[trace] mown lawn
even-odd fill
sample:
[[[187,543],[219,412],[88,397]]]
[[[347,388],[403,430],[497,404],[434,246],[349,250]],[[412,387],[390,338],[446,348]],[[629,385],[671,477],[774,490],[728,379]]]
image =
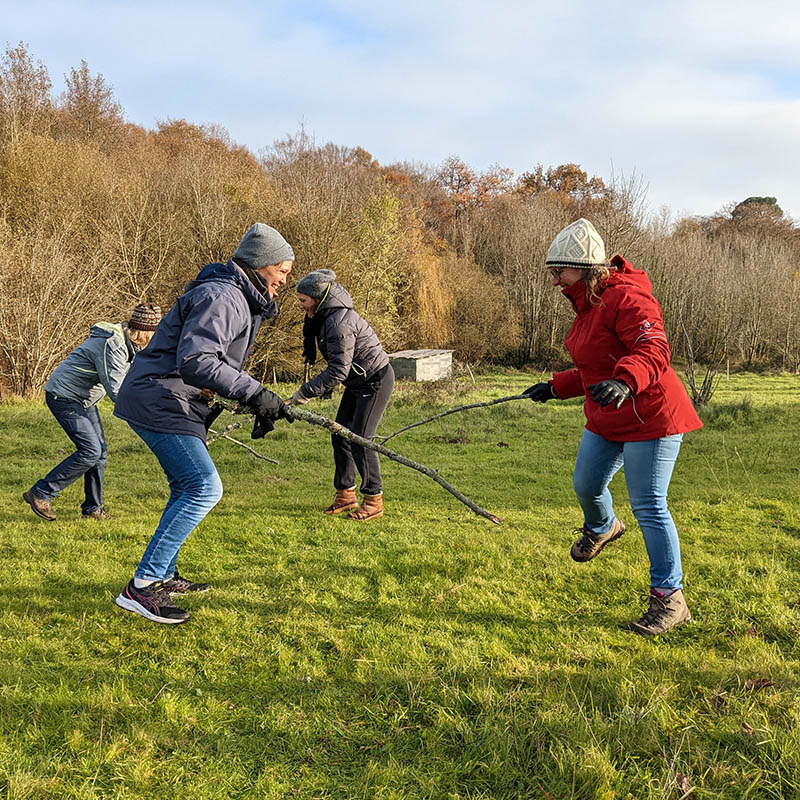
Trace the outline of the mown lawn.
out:
[[[577,401],[539,405],[521,401],[459,414],[398,436],[389,446],[438,470],[457,487],[505,520],[499,527],[472,514],[431,480],[398,464],[384,461],[387,516],[362,525],[318,513],[332,497],[329,434],[303,423],[284,424],[256,447],[281,462],[273,466],[224,441],[211,445],[227,494],[183,548],[182,573],[214,582],[213,592],[184,601],[194,616],[186,626],[157,626],[112,604],[142,553],[166,497],[166,484],[153,456],[103,401],[102,411],[111,451],[105,486],[112,521],[81,522],[77,483],[56,502],[57,522],[38,521],[19,495],[71,448],[42,402],[0,405],[0,798],[398,798],[800,798],[800,498],[800,377],[739,375],[721,383],[700,432],[687,435],[672,484],[671,505],[682,537],[687,596],[696,622],[658,640],[641,639],[623,628],[644,609],[648,578],[644,547],[627,505],[623,475],[614,480],[618,510],[630,533],[588,565],[574,564],[567,554],[580,519],[571,489],[571,470],[584,418]],[[514,393],[539,377],[508,372],[429,388],[406,384],[398,389],[380,431],[386,433],[449,406]],[[313,407],[333,417],[333,401]]]

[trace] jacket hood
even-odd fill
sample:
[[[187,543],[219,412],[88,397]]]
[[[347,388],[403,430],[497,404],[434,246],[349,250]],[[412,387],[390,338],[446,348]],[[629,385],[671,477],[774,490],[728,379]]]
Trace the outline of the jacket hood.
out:
[[[353,309],[353,302],[352,298],[344,287],[337,282],[333,282],[328,292],[316,310],[315,315],[326,316],[335,310],[340,308],[349,309]]]
[[[632,264],[619,255],[615,255],[610,261],[612,270],[609,276],[598,288],[600,294],[608,288],[619,286],[635,289],[648,294],[652,294],[652,283],[645,272],[634,268]],[[564,288],[562,292],[572,303],[577,311],[582,311],[589,307],[590,303],[586,295],[586,287],[581,279],[571,286]]]
[[[91,327],[90,332],[90,337],[103,338],[110,338],[110,337],[118,334],[124,341],[125,337],[122,323],[98,322]]]
[[[209,282],[228,283],[239,288],[245,296],[253,313],[260,314],[266,317],[271,317],[277,315],[277,305],[267,292],[266,296],[260,294],[247,277],[232,261],[228,259],[226,263],[217,262],[211,263],[202,268],[194,280],[190,281],[186,286],[184,292]],[[268,286],[264,283],[265,291]]]

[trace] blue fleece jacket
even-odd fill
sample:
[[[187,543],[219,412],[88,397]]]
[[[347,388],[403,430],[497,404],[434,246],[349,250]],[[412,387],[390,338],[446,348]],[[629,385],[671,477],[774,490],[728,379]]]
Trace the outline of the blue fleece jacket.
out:
[[[241,270],[230,259],[226,264],[212,263],[203,268],[161,321],[148,347],[139,353],[120,390],[114,414],[135,426],[158,432],[193,435],[205,440],[206,432],[204,421],[209,412],[208,403],[200,391],[205,388],[226,397],[245,402],[261,388],[262,384],[242,370],[262,321],[278,314],[275,302],[260,293]]]

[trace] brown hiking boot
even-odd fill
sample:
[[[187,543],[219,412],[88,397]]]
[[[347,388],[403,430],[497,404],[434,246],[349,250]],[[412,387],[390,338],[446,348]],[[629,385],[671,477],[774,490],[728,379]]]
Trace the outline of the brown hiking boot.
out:
[[[335,498],[332,504],[324,510],[324,514],[333,515],[354,509],[358,506],[357,496],[354,488],[343,490],[336,490]]]
[[[82,519],[87,520],[106,520],[111,518],[111,515],[103,508],[99,508],[87,513],[82,513]]]
[[[635,622],[630,623],[630,630],[645,636],[657,636],[692,619],[681,588],[677,590],[667,596],[661,596],[654,594],[652,590],[649,599],[649,607],[647,612]]]
[[[48,521],[55,521],[56,517],[52,510],[50,501],[39,498],[35,495],[31,489],[23,493],[22,498],[28,503],[35,514],[41,518]]]
[[[581,562],[585,562],[593,558],[610,542],[620,537],[626,530],[625,525],[616,517],[610,530],[602,534],[595,534],[589,531],[585,526],[577,531],[582,533],[581,537],[574,543],[571,549],[571,557],[576,561]]]
[[[376,495],[363,495],[361,505],[355,510],[348,514],[348,519],[359,521],[365,521],[379,518],[383,516],[383,507],[382,494]]]

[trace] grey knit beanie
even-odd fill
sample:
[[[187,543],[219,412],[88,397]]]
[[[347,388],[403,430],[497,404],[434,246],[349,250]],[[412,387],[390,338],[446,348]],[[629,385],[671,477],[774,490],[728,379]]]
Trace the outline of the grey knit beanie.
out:
[[[263,223],[256,223],[251,226],[242,239],[234,253],[234,258],[238,258],[254,269],[258,269],[295,258],[292,248],[278,231]]]
[[[586,268],[607,263],[604,242],[590,221],[584,218],[580,218],[563,229],[554,239],[548,250],[546,258],[546,267],[563,267]]]
[[[318,299],[323,297],[327,291],[329,284],[336,280],[336,273],[328,269],[322,269],[308,273],[298,281],[295,288],[297,292]]]

